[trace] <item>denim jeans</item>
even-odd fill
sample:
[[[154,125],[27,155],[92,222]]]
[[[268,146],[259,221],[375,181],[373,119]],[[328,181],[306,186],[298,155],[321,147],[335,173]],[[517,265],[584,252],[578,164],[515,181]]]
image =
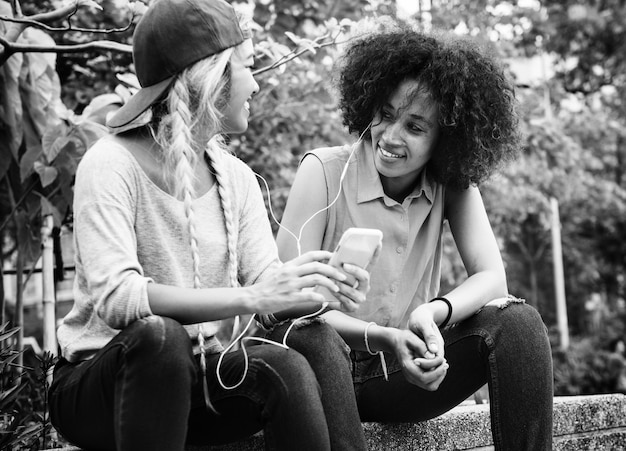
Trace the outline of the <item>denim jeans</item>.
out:
[[[552,449],[552,424],[553,380],[551,352],[546,329],[537,311],[527,304],[514,302],[505,307],[487,306],[470,318],[444,330],[445,356],[450,366],[443,382],[435,392],[426,391],[406,381],[395,358],[386,354],[390,374],[388,383],[384,380],[379,358],[362,352],[352,352],[355,389],[361,418],[365,421],[392,422],[411,422],[427,420],[443,414],[470,396],[485,383],[489,384],[491,425],[495,449],[509,451],[522,450],[535,451]]]
[[[50,393],[50,411],[52,423],[63,436],[73,443],[89,450],[150,450],[183,451],[185,443],[204,444],[221,444],[244,438],[263,429],[267,449],[294,450],[357,449],[366,449],[351,384],[348,356],[343,342],[329,326],[316,324],[298,329],[292,339],[301,341],[305,350],[308,342],[317,350],[310,353],[312,359],[292,349],[287,350],[271,345],[248,346],[249,366],[244,382],[237,389],[225,390],[219,385],[215,373],[219,354],[209,355],[207,361],[207,379],[211,400],[219,414],[208,412],[204,406],[200,369],[187,333],[180,324],[169,318],[153,316],[136,321],[123,330],[90,360],[72,363],[62,359],[56,365]],[[244,358],[241,350],[226,354],[219,372],[226,385],[234,385],[244,372]],[[351,443],[335,433],[340,429],[355,429]],[[344,367],[345,372],[329,378],[325,368]],[[327,410],[331,400],[344,408]],[[327,351],[318,355],[320,349]]]

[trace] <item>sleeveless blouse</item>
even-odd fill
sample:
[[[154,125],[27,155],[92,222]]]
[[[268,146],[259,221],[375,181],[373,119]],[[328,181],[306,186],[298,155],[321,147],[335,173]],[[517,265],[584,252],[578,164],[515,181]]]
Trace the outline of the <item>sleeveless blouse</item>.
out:
[[[369,268],[371,275],[371,289],[364,304],[356,311],[348,314],[368,322],[372,321],[383,326],[404,328],[412,311],[419,305],[436,296],[440,286],[442,250],[442,229],[444,221],[444,186],[433,181],[424,170],[420,176],[414,189],[401,204],[385,195],[379,175],[374,164],[374,158],[372,148],[361,143],[356,146],[344,146],[316,149],[307,153],[303,158],[315,157],[322,163],[326,180],[328,203],[332,202],[339,192],[341,174],[349,158],[348,166],[337,201],[327,211],[327,222],[322,249],[333,251],[344,231],[350,227],[379,228],[383,233],[383,247],[375,264]]]

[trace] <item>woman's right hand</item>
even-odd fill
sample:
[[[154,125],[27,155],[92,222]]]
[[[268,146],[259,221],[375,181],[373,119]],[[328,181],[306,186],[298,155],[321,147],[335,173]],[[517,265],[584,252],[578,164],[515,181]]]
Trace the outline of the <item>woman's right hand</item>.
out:
[[[321,250],[308,252],[285,263],[260,282],[248,287],[251,295],[252,309],[255,313],[263,314],[270,313],[312,302],[321,304],[327,301],[324,295],[313,290],[317,286],[322,286],[334,293],[339,292],[338,282],[342,282],[346,279],[346,275],[336,268],[326,264],[333,253]]]
[[[425,342],[417,335],[410,330],[402,329],[392,329],[391,338],[391,343],[394,352],[402,367],[402,371],[407,381],[424,389],[430,391],[436,391],[447,374],[448,364],[442,354],[436,355],[432,354],[428,349]]]

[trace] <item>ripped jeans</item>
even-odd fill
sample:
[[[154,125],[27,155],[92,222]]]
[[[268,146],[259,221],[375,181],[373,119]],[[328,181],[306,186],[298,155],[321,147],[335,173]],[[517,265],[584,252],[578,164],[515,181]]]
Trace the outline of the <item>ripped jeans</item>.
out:
[[[364,450],[365,442],[352,387],[349,358],[345,343],[329,325],[316,323],[300,328],[289,339],[308,355],[271,345],[248,346],[249,368],[244,382],[234,390],[224,390],[217,381],[216,370],[219,354],[207,355],[207,379],[211,400],[219,415],[206,411],[201,382],[202,375],[187,332],[180,324],[169,318],[152,316],[137,321],[125,328],[90,360],[72,363],[62,359],[55,366],[53,383],[50,390],[50,414],[53,425],[70,442],[90,450],[150,450],[183,451],[185,444],[222,444],[244,438],[263,429],[267,449],[288,450]],[[244,371],[244,359],[241,350],[226,354],[219,373],[227,386],[236,385]],[[328,368],[338,369],[329,373]]]
[[[365,352],[352,352],[353,372],[358,405],[362,421],[395,422],[408,422],[423,421],[443,414],[466,399],[485,383],[489,384],[491,424],[495,450],[511,451],[520,450],[535,451],[552,449],[553,377],[551,351],[546,329],[540,316],[534,308],[524,303],[511,303],[504,307],[486,306],[480,312],[464,321],[442,331],[445,344],[445,357],[450,365],[445,379],[435,392],[426,391],[406,381],[395,358],[386,354],[390,374],[388,383],[384,379],[378,356],[373,357]]]

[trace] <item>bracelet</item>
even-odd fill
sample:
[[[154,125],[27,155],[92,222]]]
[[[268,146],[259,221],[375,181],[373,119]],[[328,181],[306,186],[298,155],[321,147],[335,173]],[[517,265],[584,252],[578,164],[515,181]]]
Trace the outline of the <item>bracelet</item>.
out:
[[[377,355],[378,353],[371,350],[369,346],[368,335],[368,331],[369,327],[377,324],[374,322],[370,322],[365,326],[364,335],[364,341],[367,352],[371,355]]]
[[[370,322],[365,326],[364,335],[364,341],[367,352],[371,355],[374,356],[378,354],[380,357],[381,362],[381,366],[383,370],[385,381],[388,381],[388,371],[383,351],[373,352],[369,346],[368,335],[368,331],[369,327],[377,324],[374,322]]]
[[[452,305],[448,299],[444,297],[435,297],[428,302],[430,303],[436,301],[442,301],[447,304],[448,308],[448,312],[446,317],[439,327],[441,329],[445,328],[447,326],[450,319],[452,315],[452,311],[453,311]]]

